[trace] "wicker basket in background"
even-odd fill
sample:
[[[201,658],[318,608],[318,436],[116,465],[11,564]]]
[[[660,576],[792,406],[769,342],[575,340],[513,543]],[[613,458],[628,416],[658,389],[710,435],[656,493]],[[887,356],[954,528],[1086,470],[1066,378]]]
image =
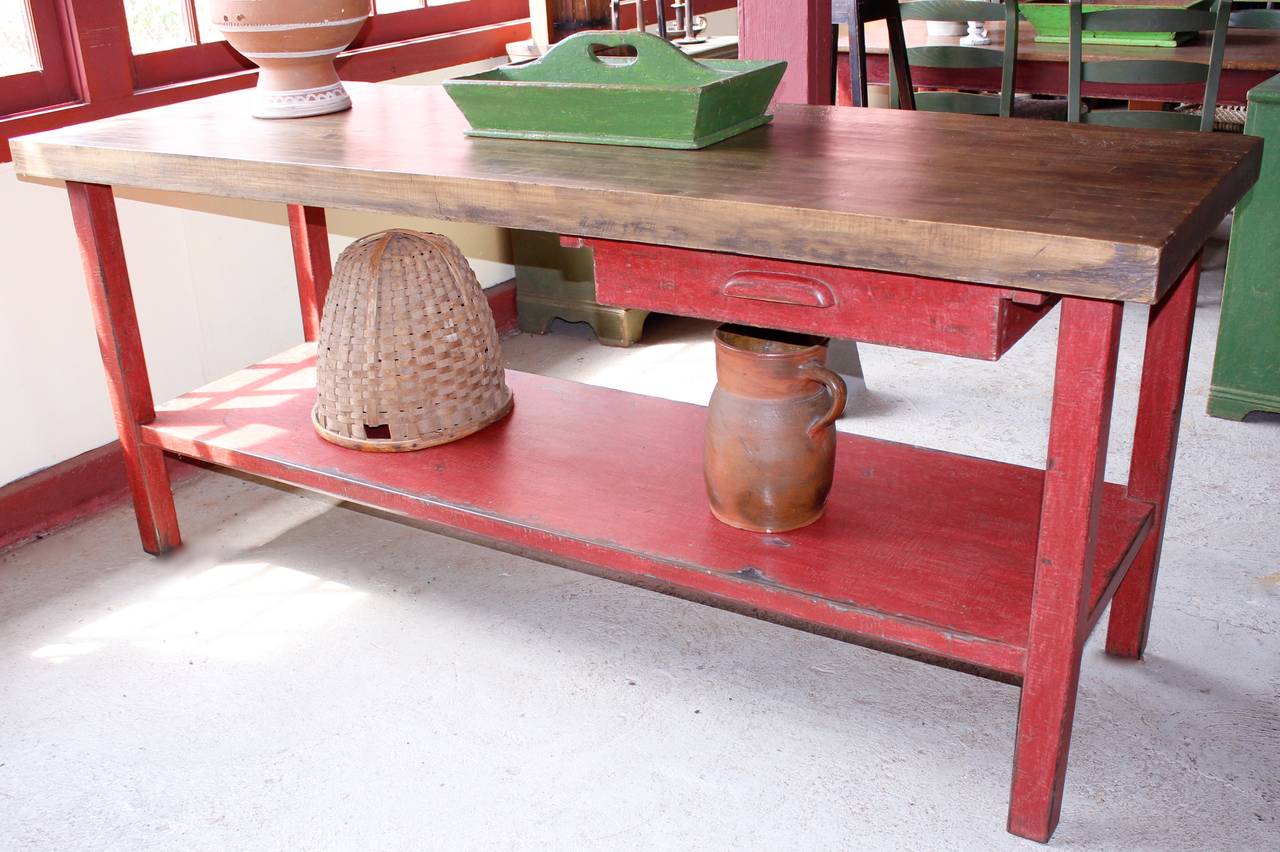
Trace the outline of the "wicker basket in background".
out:
[[[325,439],[348,448],[376,451],[409,451],[446,443],[469,435],[504,417],[512,407],[512,395],[505,383],[500,347],[489,305],[463,253],[444,236],[396,229],[367,236],[351,244],[338,258],[324,308],[318,341],[317,401],[313,410],[314,428]]]

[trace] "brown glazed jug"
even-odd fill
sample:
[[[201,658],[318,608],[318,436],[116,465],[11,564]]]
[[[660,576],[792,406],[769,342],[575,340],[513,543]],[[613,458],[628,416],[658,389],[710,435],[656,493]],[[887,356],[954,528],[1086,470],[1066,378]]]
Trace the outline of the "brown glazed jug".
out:
[[[709,406],[705,443],[704,472],[711,509],[716,518],[736,528],[759,532],[783,532],[811,524],[821,516],[833,479],[836,438],[834,422],[843,413],[847,392],[841,376],[826,368],[827,338],[734,325],[721,325],[715,332],[717,384]]]

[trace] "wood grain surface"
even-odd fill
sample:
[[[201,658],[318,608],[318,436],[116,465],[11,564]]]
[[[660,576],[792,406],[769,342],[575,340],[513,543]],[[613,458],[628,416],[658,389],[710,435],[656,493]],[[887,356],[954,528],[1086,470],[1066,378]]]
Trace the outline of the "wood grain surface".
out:
[[[1108,299],[1156,302],[1186,267],[1214,227],[1257,179],[1262,141],[1249,137],[1134,130],[935,113],[788,105],[779,108],[774,123],[699,152],[469,138],[461,115],[439,88],[352,83],[353,111],[292,121],[263,121],[248,116],[248,93],[236,92],[16,139],[12,146],[18,175],[152,188],[325,207],[369,210],[869,269]]]
[[[407,454],[354,453],[320,439],[308,426],[314,392],[314,344],[303,344],[161,406],[156,420],[141,427],[148,445],[377,507],[554,562],[591,566],[632,582],[654,582],[857,636],[872,643],[978,666],[1017,678],[1023,674],[1035,579],[1040,500],[1046,477],[1043,471],[847,434],[838,437],[835,480],[824,516],[810,526],[781,536],[744,532],[717,521],[708,509],[702,466],[705,407],[513,371],[506,373],[517,403],[508,418],[463,440]],[[1092,623],[1103,612],[1116,577],[1123,576],[1150,528],[1151,504],[1126,497],[1122,486],[1108,485],[1100,493],[1096,569],[1084,592]]]
[[[1235,28],[1229,30],[1223,66],[1227,70],[1280,71],[1280,30],[1247,30]],[[1176,48],[1118,45],[1085,42],[1082,46],[1084,61],[1105,61],[1111,59],[1160,59],[1204,63],[1209,63],[1211,34],[1207,32]],[[1023,60],[1067,63],[1068,44],[1035,42],[1035,29],[1024,21],[1019,28],[1018,59]],[[904,34],[909,47],[933,44],[958,44],[958,37],[930,37],[923,21],[904,21]],[[873,22],[866,25],[866,51],[871,54],[888,54],[887,32],[883,22]],[[987,25],[993,48],[1002,48],[1004,43],[1004,24],[999,21]],[[847,52],[847,40],[841,38],[840,50]]]

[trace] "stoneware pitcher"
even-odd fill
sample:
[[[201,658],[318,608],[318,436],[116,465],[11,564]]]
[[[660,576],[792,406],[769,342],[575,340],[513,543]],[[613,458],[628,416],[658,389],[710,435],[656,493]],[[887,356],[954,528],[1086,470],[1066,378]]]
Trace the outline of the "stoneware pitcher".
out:
[[[715,332],[717,385],[710,402],[705,442],[704,471],[710,506],[716,518],[736,528],[760,532],[780,532],[804,527],[820,518],[833,478],[836,437],[834,422],[843,413],[847,391],[841,376],[826,368],[827,338],[733,325],[721,325]]]

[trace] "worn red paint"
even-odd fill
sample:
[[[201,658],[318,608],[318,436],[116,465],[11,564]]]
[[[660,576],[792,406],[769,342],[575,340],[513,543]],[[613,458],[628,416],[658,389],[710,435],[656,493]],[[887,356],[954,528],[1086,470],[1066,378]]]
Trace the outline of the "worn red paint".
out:
[[[896,274],[605,240],[565,237],[566,245],[591,247],[594,251],[597,298],[603,304],[825,335],[988,360],[997,360],[1058,302],[1056,296]]]
[[[1047,841],[1059,818],[1083,644],[1113,594],[1131,600],[1113,630],[1123,652],[1144,629],[1159,542],[1152,518],[1165,510],[1194,300],[1195,265],[1165,303],[1152,309],[1130,489],[1103,482],[1122,310],[1121,303],[1064,298],[1046,472],[849,435],[838,440],[836,479],[824,518],[784,537],[745,533],[714,521],[706,507],[699,465],[705,408],[517,373],[508,376],[518,402],[510,418],[463,441],[398,458],[352,453],[320,440],[307,425],[313,394],[302,379],[310,368],[308,343],[216,388],[196,392],[154,417],[109,187],[68,184],[144,546],[156,553],[178,543],[172,501],[159,459],[165,450],[353,500],[556,561],[908,653],[965,664],[1023,685],[1008,824],[1014,834]],[[870,278],[825,280],[792,268],[738,288],[689,291],[688,311],[709,311],[724,298],[781,309],[830,310]],[[912,279],[864,289],[870,314],[881,301],[892,312],[894,290],[913,286]],[[1005,290],[1007,307],[1045,307],[1038,295]],[[936,308],[926,296],[917,302],[922,313]],[[663,272],[646,283],[661,292]],[[957,285],[990,295],[990,287]]]
[[[1150,310],[1128,487],[1130,495],[1155,503],[1154,535],[1144,544],[1128,577],[1115,594],[1108,627],[1106,651],[1113,655],[1137,659],[1142,657],[1147,640],[1181,416],[1199,280],[1200,261],[1194,261],[1169,295]]]
[[[1059,818],[1083,646],[1090,614],[1089,588],[1097,582],[1100,559],[1098,530],[1103,516],[1102,492],[1123,306],[1118,303],[1064,297],[1063,302],[1046,471],[1035,560],[1035,586],[1031,605],[1027,662],[1020,704],[1008,827],[1012,833],[1044,842],[1051,836]]]
[[[653,578],[806,621],[1015,676],[1021,674],[1031,601],[1039,497],[1043,475],[1041,471],[844,434],[837,449],[837,478],[823,520],[782,537],[741,532],[714,520],[707,506],[701,465],[706,408],[509,371],[517,406],[510,418],[463,441],[401,456],[350,453],[316,438],[308,429],[310,350],[302,346],[222,382],[226,390],[195,390],[143,429],[147,441],[175,452],[468,532],[544,557],[579,561],[623,575]],[[1099,601],[1113,572],[1123,569],[1149,527],[1150,504],[1126,499],[1120,486],[1107,486],[1099,547],[1104,567],[1088,595]],[[280,399],[279,386],[298,389],[287,399]]]
[[[332,270],[325,210],[321,208],[292,204],[287,207],[301,311],[304,341],[314,341],[318,337],[321,316],[332,275]]]
[[[739,0],[739,57],[743,59],[786,59],[788,67],[774,98],[774,103],[829,104],[831,71],[831,0]]]
[[[107,186],[68,182],[67,189],[112,407],[128,475],[144,549],[157,555],[181,545],[169,479],[161,450],[142,441],[138,427],[154,418],[153,403],[111,188]]]

